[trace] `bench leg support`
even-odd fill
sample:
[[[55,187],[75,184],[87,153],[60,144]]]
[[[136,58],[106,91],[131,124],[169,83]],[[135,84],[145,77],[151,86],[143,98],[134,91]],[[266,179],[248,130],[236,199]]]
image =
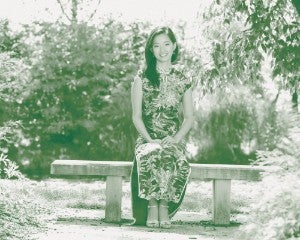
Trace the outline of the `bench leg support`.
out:
[[[121,211],[122,191],[122,177],[118,176],[107,176],[106,181],[106,197],[105,218],[105,222],[120,222],[121,220]]]
[[[229,225],[230,223],[230,196],[231,184],[231,180],[224,180],[220,179],[222,180],[213,180],[213,221],[215,225]]]

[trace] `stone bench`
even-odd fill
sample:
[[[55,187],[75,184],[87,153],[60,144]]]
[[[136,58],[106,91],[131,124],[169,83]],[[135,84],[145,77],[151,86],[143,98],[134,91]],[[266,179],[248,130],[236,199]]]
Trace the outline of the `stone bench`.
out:
[[[114,161],[97,161],[75,160],[55,160],[51,165],[51,174],[59,176],[67,175],[78,176],[106,176],[106,195],[105,218],[105,222],[121,222],[122,180],[122,179],[130,177],[132,165],[132,162]],[[230,202],[231,180],[238,180],[257,181],[261,180],[261,173],[265,170],[259,167],[243,165],[208,164],[191,164],[191,173],[190,178],[200,180],[212,180],[213,184],[213,221],[215,225],[230,225]]]

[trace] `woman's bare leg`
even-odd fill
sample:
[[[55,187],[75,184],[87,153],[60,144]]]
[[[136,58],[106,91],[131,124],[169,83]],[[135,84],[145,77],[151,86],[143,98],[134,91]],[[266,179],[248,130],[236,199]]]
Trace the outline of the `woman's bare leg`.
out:
[[[149,227],[159,227],[158,216],[159,218],[158,211],[158,203],[156,199],[150,199],[148,205],[148,210],[147,221],[146,225]]]
[[[165,200],[160,200],[159,207],[159,217],[160,227],[165,228],[170,228],[171,226],[171,222],[169,217],[168,208],[168,202]]]

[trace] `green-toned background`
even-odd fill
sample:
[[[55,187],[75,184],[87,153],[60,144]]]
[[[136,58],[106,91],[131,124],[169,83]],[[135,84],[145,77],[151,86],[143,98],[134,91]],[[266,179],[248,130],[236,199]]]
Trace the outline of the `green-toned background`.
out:
[[[162,22],[156,21],[125,21],[115,16],[107,17],[95,13],[102,9],[97,0],[58,0],[53,2],[60,11],[59,17],[53,21],[53,17],[48,10],[42,13],[51,18],[23,24],[16,30],[8,19],[0,19],[0,239],[26,239],[35,228],[40,232],[50,214],[54,220],[60,210],[58,202],[63,202],[63,208],[81,208],[85,209],[104,208],[94,198],[99,192],[103,193],[104,189],[86,190],[89,184],[82,187],[76,181],[74,186],[59,180],[54,185],[48,184],[50,163],[55,159],[79,159],[132,161],[134,144],[137,133],[131,121],[130,86],[134,76],[143,63],[143,52],[146,39],[151,29]],[[193,23],[179,15],[162,23],[171,26],[177,36],[181,51],[181,61],[193,74],[193,90],[195,109],[195,124],[188,137],[189,162],[206,163],[253,164],[276,166],[278,170],[264,177],[260,185],[252,186],[254,195],[249,195],[242,182],[243,200],[234,195],[234,211],[245,214],[245,225],[239,230],[243,235],[236,239],[260,239],[264,240],[299,239],[300,232],[299,150],[300,146],[299,109],[298,101],[299,89],[299,2],[292,0],[254,0],[250,1],[228,0],[213,0],[204,7],[200,5]],[[195,204],[200,202],[208,210],[207,191],[202,189],[201,196],[195,199],[194,193],[183,205],[185,210],[199,211]],[[256,196],[254,205],[250,207],[250,196]],[[156,5],[151,5],[151,9],[141,9],[142,14],[146,14]],[[58,188],[62,184],[67,184],[70,190]],[[166,11],[174,9],[174,5],[166,6]],[[197,183],[190,183],[197,189],[201,189]],[[248,213],[244,213],[243,207],[249,208]],[[192,9],[187,0],[187,9]],[[43,2],[33,0],[37,5]],[[160,4],[156,10],[162,10]],[[241,210],[237,205],[241,201]],[[99,21],[95,22],[96,15]]]
[[[147,36],[155,24],[146,22],[125,23],[112,18],[104,18],[100,24],[93,25],[86,21],[79,21],[76,13],[81,5],[81,1],[72,1],[70,8],[74,12],[69,22],[37,22],[23,26],[19,31],[12,31],[8,21],[2,20],[0,25],[1,69],[0,73],[1,85],[1,99],[0,106],[2,127],[8,120],[21,121],[12,129],[9,143],[2,143],[2,151],[28,175],[41,177],[49,175],[50,162],[57,158],[72,159],[117,160],[132,161],[136,133],[131,120],[130,88],[132,80],[137,71],[143,64],[143,52]],[[286,89],[295,94],[298,90],[297,74],[299,70],[299,47],[297,43],[297,25],[295,7],[288,1],[278,0],[271,8],[262,1],[255,1],[247,4],[237,1],[213,2],[209,8],[204,11],[199,8],[198,24],[199,38],[195,37],[192,48],[186,40],[185,29],[186,23],[174,20],[170,25],[177,35],[181,51],[181,63],[192,71],[194,83],[195,114],[196,118],[194,127],[189,136],[190,160],[194,162],[213,163],[247,164],[255,158],[255,150],[273,150],[277,142],[287,131],[289,116],[285,108],[275,112],[277,100],[281,90]],[[285,16],[284,12],[290,12],[289,18]],[[271,89],[274,95],[267,94]]]

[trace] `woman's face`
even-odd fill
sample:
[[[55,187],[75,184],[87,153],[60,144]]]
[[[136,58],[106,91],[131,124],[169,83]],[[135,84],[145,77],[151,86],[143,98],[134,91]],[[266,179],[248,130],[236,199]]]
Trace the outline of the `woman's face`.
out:
[[[158,62],[162,63],[171,62],[171,58],[174,50],[175,50],[176,46],[176,43],[172,43],[172,42],[168,36],[167,34],[163,33],[158,35],[154,38],[153,45],[153,53],[157,61]]]

